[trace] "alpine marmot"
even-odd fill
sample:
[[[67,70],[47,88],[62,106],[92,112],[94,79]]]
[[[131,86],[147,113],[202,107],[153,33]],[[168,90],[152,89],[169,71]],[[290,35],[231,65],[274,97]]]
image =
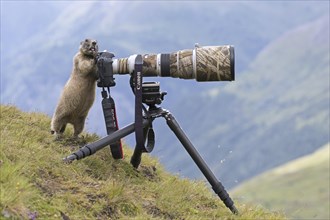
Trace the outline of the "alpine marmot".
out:
[[[68,122],[74,126],[74,136],[76,139],[83,130],[86,117],[94,101],[95,96],[97,73],[96,57],[98,53],[98,45],[96,40],[86,39],[80,43],[79,52],[74,56],[73,63],[73,69],[69,79],[64,87],[51,122],[51,133],[56,135],[56,139],[59,139],[62,135]]]

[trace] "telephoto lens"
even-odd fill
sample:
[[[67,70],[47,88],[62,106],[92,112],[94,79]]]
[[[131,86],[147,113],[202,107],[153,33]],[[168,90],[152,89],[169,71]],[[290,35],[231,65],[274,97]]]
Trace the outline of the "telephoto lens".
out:
[[[152,76],[169,77],[187,79],[194,79],[201,82],[210,81],[235,81],[235,62],[234,47],[230,45],[225,45],[223,46],[207,46],[201,47],[197,46],[193,49],[180,50],[176,52],[163,54],[147,54],[143,55],[143,66],[142,70],[143,76]],[[127,58],[113,59],[113,74],[130,74],[134,69],[134,65],[135,55],[132,55]]]

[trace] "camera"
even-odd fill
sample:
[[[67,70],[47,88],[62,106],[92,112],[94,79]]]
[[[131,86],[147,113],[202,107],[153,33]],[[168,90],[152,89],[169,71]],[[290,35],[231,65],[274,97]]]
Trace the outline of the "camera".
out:
[[[122,159],[124,156],[121,141],[122,138],[134,132],[136,137],[136,146],[130,162],[137,169],[142,159],[142,153],[149,153],[153,150],[155,142],[155,135],[152,127],[152,123],[156,118],[163,117],[170,128],[184,147],[211,185],[214,191],[224,203],[234,214],[238,214],[236,207],[221,182],[217,180],[215,176],[204,161],[186,135],[173,115],[167,110],[159,106],[167,93],[160,91],[160,82],[143,82],[143,76],[156,76],[189,79],[195,79],[198,81],[231,81],[235,80],[234,59],[234,46],[218,46],[200,47],[197,44],[193,50],[182,50],[168,54],[151,54],[143,55],[139,54],[133,55],[127,58],[113,59],[114,55],[106,51],[100,52],[96,58],[97,72],[97,86],[102,88],[102,107],[108,136],[105,137],[93,143],[86,145],[64,159],[67,163],[84,158],[109,145],[112,155],[114,159]],[[114,99],[110,96],[110,87],[115,86],[113,74],[131,74],[130,83],[132,90],[135,95],[135,122],[119,130],[117,119]],[[147,110],[143,105],[143,103],[149,105]]]

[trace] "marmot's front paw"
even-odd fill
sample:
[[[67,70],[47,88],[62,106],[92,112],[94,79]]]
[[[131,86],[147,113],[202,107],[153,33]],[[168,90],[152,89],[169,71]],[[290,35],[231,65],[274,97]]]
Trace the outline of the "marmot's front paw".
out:
[[[97,65],[96,64],[96,59],[91,59],[90,62],[91,66]]]
[[[54,132],[55,134],[54,133],[55,138],[54,136],[54,141],[59,141],[63,139],[63,134],[61,133]]]

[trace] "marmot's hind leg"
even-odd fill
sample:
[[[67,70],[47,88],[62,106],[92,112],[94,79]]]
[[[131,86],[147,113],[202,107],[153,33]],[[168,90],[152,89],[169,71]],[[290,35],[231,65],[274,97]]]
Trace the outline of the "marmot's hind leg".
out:
[[[78,118],[73,124],[74,128],[74,133],[73,137],[76,138],[78,138],[78,135],[83,131],[84,127],[84,125],[86,117],[82,117]]]
[[[55,119],[52,121],[51,132],[51,133],[55,135],[55,140],[60,140],[63,136],[63,134],[65,130],[67,124],[64,119],[58,120],[59,119]]]

